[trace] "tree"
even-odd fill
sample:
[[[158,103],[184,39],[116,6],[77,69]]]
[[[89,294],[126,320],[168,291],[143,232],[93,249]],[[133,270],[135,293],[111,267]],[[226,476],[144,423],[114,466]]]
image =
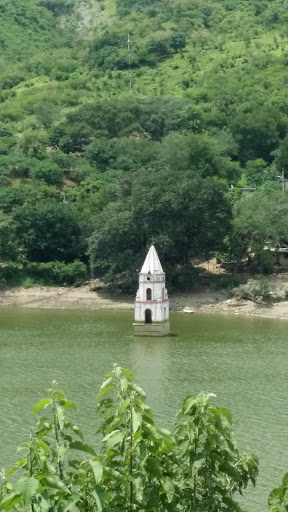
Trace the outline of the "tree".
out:
[[[282,174],[282,169],[284,172],[287,179],[288,173],[288,135],[286,135],[286,137],[281,141],[278,150],[277,149],[275,153],[276,153],[275,163],[278,173]]]
[[[54,201],[48,202],[44,201],[36,204],[26,204],[21,207],[16,208],[13,212],[13,218],[16,224],[16,234],[26,250],[27,258],[31,261],[41,262],[56,261],[70,262],[81,255],[82,251],[82,246],[81,235],[79,225],[75,215],[70,205]]]
[[[155,55],[159,58],[166,57],[171,53],[169,42],[167,38],[163,38],[163,39],[159,38],[155,39],[154,38],[147,42],[147,52]]]
[[[114,144],[110,141],[106,139],[96,139],[88,146],[85,152],[85,155],[88,161],[102,171],[104,171],[111,166],[116,157],[115,153]]]
[[[231,123],[231,129],[236,141],[239,143],[240,152],[239,153],[240,161],[244,163],[250,160],[255,160],[261,158],[267,162],[271,162],[272,158],[271,154],[277,147],[280,141],[280,137],[284,135],[285,131],[285,123],[279,113],[270,108],[267,108],[262,110],[258,109],[252,112],[238,114]]]
[[[264,160],[260,158],[260,159],[253,160],[246,163],[245,173],[247,181],[247,185],[252,187],[256,187],[260,186],[266,181],[267,177],[267,164]]]
[[[44,182],[49,185],[58,185],[62,182],[64,175],[62,169],[58,166],[56,162],[55,162],[50,159],[48,159],[41,161],[37,161],[37,165],[34,165],[30,170],[29,174],[32,179],[37,181]]]
[[[16,260],[18,256],[19,243],[17,239],[15,231],[16,231],[16,227],[11,216],[4,214],[0,209],[0,261],[11,260]]]
[[[37,105],[34,110],[35,115],[37,120],[46,128],[49,128],[55,121],[59,120],[60,116],[61,116],[61,112],[60,108],[56,105],[52,103],[50,103],[46,101]]]
[[[280,243],[287,243],[288,239],[288,196],[279,191],[272,190],[268,193],[260,188],[253,194],[251,198],[243,198],[235,204],[235,208],[232,233],[229,239],[231,252],[238,261],[250,254],[254,254],[258,262],[258,270],[263,271],[263,252],[265,247],[273,247]]]
[[[91,238],[90,245],[91,267],[94,275],[103,278],[108,282],[132,284],[131,275],[135,275],[147,247],[153,242],[160,248],[161,258],[165,266],[189,265],[191,256],[208,256],[222,247],[223,240],[229,229],[231,213],[230,206],[225,197],[223,187],[210,178],[203,179],[189,172],[175,172],[165,169],[152,169],[138,172],[122,181],[118,192],[119,200],[107,206],[99,216],[95,225],[95,231]]]
[[[205,134],[170,132],[167,136],[162,138],[159,151],[159,160],[163,165],[168,166],[175,170],[186,170],[190,169],[204,178],[210,176],[217,176],[226,179],[230,182],[237,181],[239,174],[239,166],[230,160],[227,156],[223,155],[223,149],[220,144],[217,144],[217,140]]]
[[[168,42],[170,48],[176,52],[185,48],[186,44],[186,37],[184,33],[179,32],[175,32],[169,37]]]
[[[146,402],[146,394],[136,383],[132,371],[115,366],[106,377],[97,396],[99,419],[98,432],[102,437],[100,452],[85,442],[83,434],[76,424],[68,418],[69,411],[77,410],[75,404],[69,400],[54,381],[47,396],[35,405],[34,414],[45,410],[45,415],[40,416],[29,438],[17,448],[22,458],[0,480],[0,511],[23,511],[31,508],[31,512],[74,510],[80,512],[131,512],[139,510],[146,512],[216,512],[228,510],[232,512],[244,512],[234,497],[245,489],[250,480],[254,486],[258,470],[258,459],[253,455],[240,455],[232,428],[231,414],[226,408],[214,406],[210,401],[211,395],[187,396],[178,414],[172,433],[158,426],[155,422],[152,411]],[[15,489],[9,479],[14,472],[21,472]],[[81,454],[81,458],[74,455],[74,450]]]

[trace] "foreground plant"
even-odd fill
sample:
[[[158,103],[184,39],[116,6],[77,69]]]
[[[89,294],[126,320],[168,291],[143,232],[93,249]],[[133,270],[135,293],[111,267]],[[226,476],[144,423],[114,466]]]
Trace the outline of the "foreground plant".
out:
[[[134,511],[165,512],[199,512],[242,511],[234,495],[246,488],[250,480],[254,486],[258,470],[258,462],[256,456],[239,454],[231,425],[231,415],[226,409],[214,406],[208,401],[211,395],[187,396],[176,418],[173,433],[159,427],[154,422],[152,411],[146,403],[145,393],[135,382],[133,372],[115,366],[112,372],[107,375],[98,394],[99,432],[103,435],[98,455],[93,447],[85,444],[82,433],[77,426],[66,418],[68,408],[76,411],[76,407],[54,383],[47,396],[34,407],[34,415],[41,410],[49,413],[38,420],[27,441],[20,444],[17,451],[23,454],[15,466],[0,477],[0,511],[63,512],[130,512]],[[15,487],[8,480],[15,471],[20,471],[21,475]]]

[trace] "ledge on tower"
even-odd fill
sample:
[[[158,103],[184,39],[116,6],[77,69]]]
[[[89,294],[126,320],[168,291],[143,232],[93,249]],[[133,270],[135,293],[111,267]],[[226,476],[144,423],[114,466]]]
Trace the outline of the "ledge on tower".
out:
[[[150,337],[157,336],[165,336],[170,334],[170,323],[168,319],[167,321],[161,322],[155,322],[151,324],[149,324],[142,322],[136,322],[133,324],[134,330],[134,335],[139,336],[146,336]]]

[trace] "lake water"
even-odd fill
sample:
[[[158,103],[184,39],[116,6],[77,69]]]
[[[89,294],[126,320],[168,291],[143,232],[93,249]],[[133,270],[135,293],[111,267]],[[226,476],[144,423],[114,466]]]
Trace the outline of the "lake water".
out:
[[[45,391],[55,378],[71,400],[75,401],[80,409],[74,420],[83,428],[87,440],[92,443],[96,427],[95,398],[102,380],[115,362],[135,372],[137,381],[146,390],[148,403],[152,406],[156,419],[161,426],[171,427],[174,416],[186,394],[206,391],[216,393],[217,402],[231,410],[241,450],[255,452],[260,458],[260,473],[256,489],[251,488],[246,492],[245,505],[249,512],[262,512],[267,509],[267,498],[269,491],[279,483],[288,465],[288,322],[255,318],[224,317],[220,316],[171,314],[171,325],[173,336],[165,338],[134,338],[132,334],[133,312],[38,310],[7,309],[0,309],[0,468],[8,468],[17,458],[15,450],[33,423],[32,410],[35,403],[45,396]]]

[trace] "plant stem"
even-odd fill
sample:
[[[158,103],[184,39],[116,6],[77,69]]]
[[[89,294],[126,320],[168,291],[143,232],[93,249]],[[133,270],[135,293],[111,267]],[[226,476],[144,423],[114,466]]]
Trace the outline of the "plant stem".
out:
[[[130,462],[129,466],[130,480],[130,512],[132,512],[133,506],[133,484],[132,480],[133,470],[133,452],[132,454],[133,446],[133,430],[132,411],[132,405],[130,400]]]
[[[194,475],[194,483],[193,496],[193,500],[194,510],[196,507],[196,493],[197,481],[197,477],[195,473]],[[195,460],[197,452],[197,441],[195,438],[194,443],[194,460]],[[192,472],[192,467],[191,470]]]
[[[54,426],[55,436],[57,448],[57,452],[58,454],[59,443],[58,424],[58,418],[55,401],[53,397],[53,406],[54,422]],[[60,476],[61,480],[64,481],[64,477],[62,463],[59,459],[59,455],[58,458],[58,464]]]

